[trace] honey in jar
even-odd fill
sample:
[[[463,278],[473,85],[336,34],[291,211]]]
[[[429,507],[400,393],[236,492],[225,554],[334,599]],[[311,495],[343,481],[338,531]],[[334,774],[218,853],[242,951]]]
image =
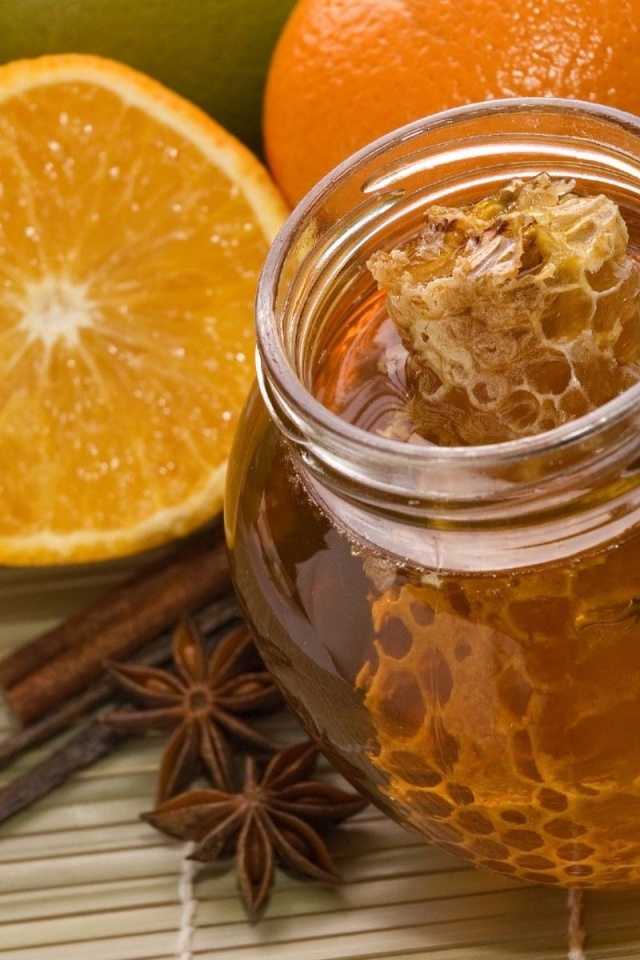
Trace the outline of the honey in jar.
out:
[[[295,212],[269,255],[258,297],[258,380],[244,414],[229,472],[226,520],[234,583],[263,656],[301,720],[342,772],[388,814],[456,856],[527,881],[576,886],[624,886],[640,882],[640,719],[640,336],[639,273],[637,261],[640,127],[634,119],[604,108],[560,101],[515,100],[465,108],[411,126],[369,147],[324,181]]]

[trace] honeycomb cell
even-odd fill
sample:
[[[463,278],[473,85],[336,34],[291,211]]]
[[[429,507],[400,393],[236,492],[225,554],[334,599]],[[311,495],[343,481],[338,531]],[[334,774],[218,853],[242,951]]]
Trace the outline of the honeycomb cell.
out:
[[[526,778],[535,782],[541,782],[543,779],[533,754],[533,749],[530,736],[527,730],[522,729],[514,731],[512,737],[512,741],[514,752],[514,762],[517,770]]]
[[[545,845],[544,839],[537,833],[531,830],[523,830],[513,829],[501,834],[502,838],[505,843],[520,850],[529,851],[537,849]]]
[[[461,844],[464,840],[464,833],[447,821],[431,822],[429,829],[430,837],[434,842],[451,844]]]
[[[573,785],[574,789],[585,796],[590,797],[595,797],[599,796],[600,792],[598,788],[581,783]]]
[[[450,582],[444,586],[447,596],[447,600],[452,610],[461,617],[468,617],[471,611],[470,604],[460,583]]]
[[[509,665],[497,680],[497,691],[501,701],[515,718],[520,719],[526,715],[532,693],[531,685],[514,666]]]
[[[488,835],[495,832],[495,828],[491,820],[483,814],[475,810],[460,810],[457,815],[456,822],[464,829],[472,834],[481,835]]]
[[[410,610],[413,618],[416,623],[421,626],[428,626],[432,624],[434,619],[435,614],[433,609],[429,604],[421,602],[415,601],[410,605]]]
[[[446,788],[447,793],[456,805],[463,806],[467,806],[474,803],[475,798],[473,792],[469,787],[455,783],[449,783]]]
[[[437,649],[426,649],[419,658],[418,667],[424,685],[431,692],[434,703],[442,706],[446,704],[450,698],[453,686],[453,678],[451,670],[441,651]]]
[[[412,642],[412,636],[410,630],[400,618],[396,617],[389,617],[385,621],[380,631],[379,638],[382,648],[387,655],[395,659],[402,659],[409,652]]]
[[[459,744],[457,739],[451,734],[446,731],[440,718],[434,717],[430,723],[431,739],[435,746],[433,759],[437,766],[445,773],[451,774],[454,770],[459,758]]]
[[[457,662],[461,662],[469,657],[472,652],[472,646],[466,641],[460,641],[455,645],[454,656]]]
[[[572,843],[559,846],[556,850],[557,855],[564,860],[577,861],[586,859],[592,855],[595,851],[593,847],[584,843]]]
[[[546,809],[553,811],[561,812],[567,809],[568,805],[568,800],[566,795],[550,788],[544,787],[538,791],[537,798],[540,805]]]
[[[452,814],[455,808],[452,804],[439,794],[427,791],[409,790],[407,793],[407,800],[411,806],[425,814],[436,819],[446,819]]]
[[[594,869],[590,864],[575,863],[577,864],[572,864],[564,868],[564,873],[570,877],[586,877],[590,876],[594,873]]]
[[[567,839],[579,837],[586,832],[586,827],[573,821],[567,819],[557,818],[544,824],[544,831],[554,837],[561,839]]]
[[[469,844],[469,849],[487,859],[496,860],[508,860],[510,856],[510,850],[503,844],[498,841],[486,838],[481,838],[475,840]]]
[[[500,816],[505,822],[522,825],[528,822],[527,816],[521,811],[513,809],[509,809],[501,811]]]
[[[385,717],[390,729],[399,737],[409,737],[415,734],[422,724],[425,711],[425,707],[419,684],[415,678],[406,672],[399,672],[388,677],[384,685],[384,689],[381,693],[380,708]]]

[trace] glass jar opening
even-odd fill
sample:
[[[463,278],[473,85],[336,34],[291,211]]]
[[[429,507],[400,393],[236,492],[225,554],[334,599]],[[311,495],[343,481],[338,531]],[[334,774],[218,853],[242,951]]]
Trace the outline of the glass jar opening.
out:
[[[470,447],[414,445],[363,431],[324,407],[311,393],[312,372],[331,329],[339,330],[355,304],[362,303],[376,288],[365,262],[379,248],[391,249],[419,231],[426,210],[435,203],[453,206],[482,198],[515,177],[529,178],[541,173],[575,181],[578,191],[605,193],[619,205],[632,237],[640,241],[640,120],[620,111],[576,101],[534,98],[497,101],[455,109],[412,124],[373,143],[332,172],[296,208],[274,244],[263,271],[257,298],[258,373],[261,390],[275,422],[298,448],[311,473],[329,488],[340,487],[340,496],[397,515],[429,512],[436,523],[493,524],[509,510],[527,522],[585,502],[608,502],[621,474],[636,484],[635,460],[640,456],[640,383],[589,414],[547,432],[502,443]]]

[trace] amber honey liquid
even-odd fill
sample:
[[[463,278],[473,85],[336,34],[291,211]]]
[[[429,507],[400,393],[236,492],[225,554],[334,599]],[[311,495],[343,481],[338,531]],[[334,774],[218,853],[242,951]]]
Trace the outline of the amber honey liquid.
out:
[[[385,298],[381,291],[366,299],[349,319],[347,337],[339,327],[318,358],[312,390],[315,396],[327,407],[368,432],[387,433],[406,409],[408,397],[405,369],[406,352],[384,306]]]
[[[245,492],[229,521],[232,531],[234,577],[268,663],[309,728],[326,745],[335,762],[387,811],[412,825],[430,841],[477,864],[532,881],[575,885],[640,883],[640,644],[640,539],[636,533],[570,559],[505,572],[467,573],[427,570],[383,557],[343,531],[339,521],[321,509],[286,445],[254,395],[239,437],[244,456],[232,465],[230,485]],[[319,357],[314,392],[327,406],[368,431],[396,430],[407,402],[402,350],[377,296],[360,308],[347,338],[330,339]]]

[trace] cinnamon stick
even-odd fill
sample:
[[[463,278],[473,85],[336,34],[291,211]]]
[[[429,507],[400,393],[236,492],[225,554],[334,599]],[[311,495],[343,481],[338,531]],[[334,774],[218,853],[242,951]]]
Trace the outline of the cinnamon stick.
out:
[[[39,666],[10,687],[5,694],[9,703],[22,725],[33,723],[101,675],[104,660],[122,660],[147,641],[172,625],[186,612],[195,610],[207,600],[220,597],[231,589],[225,544],[212,533],[188,544],[172,557],[120,587],[109,592],[103,600],[89,609],[90,630],[82,623],[87,611],[68,620],[52,642],[50,633],[40,637],[17,652],[17,658],[24,656]],[[49,656],[51,648],[57,646],[58,654],[42,665],[43,648]],[[15,676],[15,665],[7,667],[7,657],[4,676]]]
[[[109,675],[105,677],[70,699],[38,721],[4,738],[0,743],[0,770],[15,757],[34,746],[45,742],[68,727],[75,721],[106,702],[113,694],[114,682]],[[240,612],[235,595],[230,595],[212,602],[193,615],[199,629],[205,636],[239,618]],[[148,666],[159,666],[171,658],[172,630],[167,630],[148,643],[127,662]]]
[[[78,771],[112,752],[131,732],[114,729],[108,725],[109,712],[95,718],[67,739],[65,743],[29,769],[0,788],[0,824],[4,822],[50,792]],[[230,621],[236,619],[239,613],[235,597],[227,597],[222,601],[212,604],[197,617],[200,628],[207,638],[207,649],[214,648],[224,635]],[[163,635],[157,641],[150,653],[137,660],[152,665],[159,665],[171,657],[171,645]],[[25,733],[36,728],[28,728]]]
[[[7,690],[73,646],[91,641],[94,636],[110,624],[125,623],[133,612],[148,604],[148,597],[158,595],[166,595],[167,601],[183,588],[182,583],[190,565],[198,565],[201,553],[210,551],[214,542],[220,539],[220,529],[185,543],[175,552],[159,561],[146,570],[133,576],[47,632],[22,645],[0,660],[0,687]]]

